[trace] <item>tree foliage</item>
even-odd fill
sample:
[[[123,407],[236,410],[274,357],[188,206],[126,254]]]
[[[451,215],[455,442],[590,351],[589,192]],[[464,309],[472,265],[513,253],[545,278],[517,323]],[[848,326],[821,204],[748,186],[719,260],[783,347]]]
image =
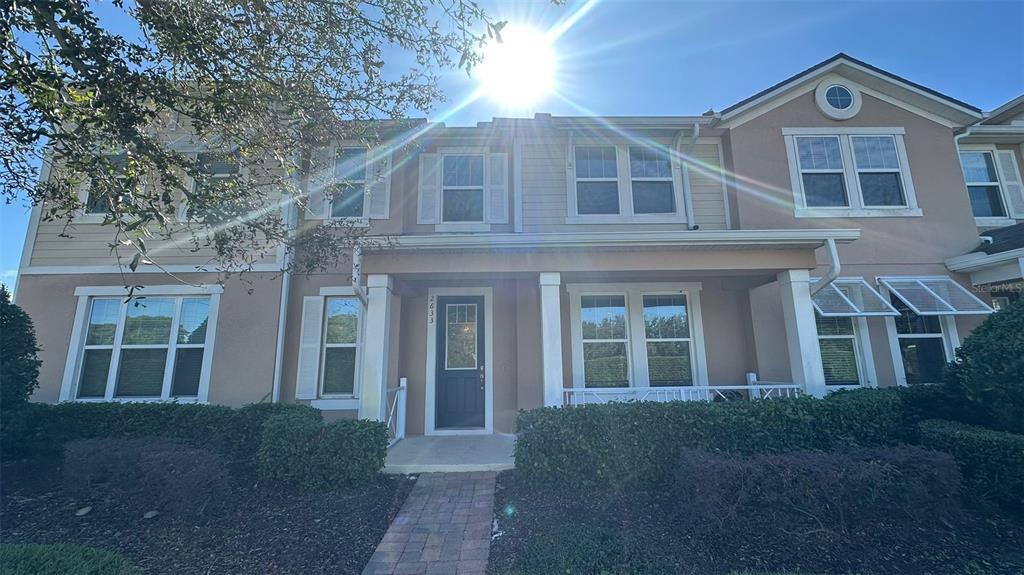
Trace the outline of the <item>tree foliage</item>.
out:
[[[9,203],[23,197],[44,206],[44,217],[70,223],[85,210],[103,214],[112,232],[110,247],[118,263],[135,269],[141,261],[160,265],[160,254],[147,248],[147,239],[176,237],[190,249],[213,248],[213,265],[243,270],[281,244],[306,257],[295,264],[307,270],[322,268],[343,255],[359,231],[342,223],[318,227],[293,235],[279,204],[304,203],[295,175],[300,168],[319,169],[301,152],[318,143],[333,140],[378,141],[382,125],[393,134],[412,110],[427,111],[443,99],[436,82],[437,71],[450,66],[469,69],[478,62],[481,45],[501,31],[502,23],[492,23],[473,0],[135,0],[115,0],[110,4],[80,0],[5,0],[0,15],[2,24],[0,78],[0,192]],[[212,178],[204,168],[210,161],[231,161],[245,177]],[[51,176],[37,185],[43,158]],[[182,197],[188,208],[185,218],[177,210]],[[168,140],[167,133],[187,132],[187,137]],[[197,147],[212,151],[213,157],[194,154]],[[88,205],[78,193],[88,185]]]
[[[20,307],[12,303],[10,295],[5,286],[0,283],[0,407],[5,411],[10,411],[25,403],[38,385],[38,375],[41,362],[37,356],[39,350],[32,321]]]

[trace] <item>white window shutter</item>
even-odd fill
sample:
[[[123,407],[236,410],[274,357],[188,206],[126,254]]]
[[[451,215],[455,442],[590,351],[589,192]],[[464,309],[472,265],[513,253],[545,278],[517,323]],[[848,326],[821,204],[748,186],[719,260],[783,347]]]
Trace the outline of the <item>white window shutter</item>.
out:
[[[296,399],[317,399],[318,390],[321,350],[321,341],[323,329],[324,297],[320,296],[305,296],[303,300],[296,385]]]
[[[507,153],[494,153],[487,156],[488,163],[486,188],[488,211],[486,219],[488,223],[508,223],[509,219],[508,208],[508,166]]]
[[[1024,183],[1019,172],[1013,152],[1009,150],[997,150],[997,162],[999,166],[1000,176],[1009,205],[1008,210],[1010,216],[1019,219],[1024,219]]]
[[[438,224],[438,215],[440,200],[440,188],[441,172],[440,165],[441,159],[438,154],[419,154],[419,179],[417,223],[422,224]]]
[[[314,150],[311,159],[310,173],[308,181],[308,195],[306,201],[306,220],[327,219],[330,209],[329,202],[326,192],[334,182],[334,158],[335,150],[332,146]]]
[[[390,159],[391,155],[388,147],[368,149],[367,156],[366,176],[367,180],[366,187],[367,196],[366,200],[369,206],[368,217],[375,219],[389,219],[391,166]]]

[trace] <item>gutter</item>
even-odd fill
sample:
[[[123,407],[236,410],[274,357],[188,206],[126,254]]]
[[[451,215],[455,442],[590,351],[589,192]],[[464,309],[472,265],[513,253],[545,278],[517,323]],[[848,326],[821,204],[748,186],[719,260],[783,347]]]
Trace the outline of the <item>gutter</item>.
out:
[[[818,248],[830,240],[847,244],[860,238],[862,232],[858,229],[774,229],[770,230],[709,230],[703,231],[681,230],[624,232],[565,232],[530,234],[502,233],[462,234],[435,234],[415,236],[398,236],[386,247],[366,246],[371,250],[416,251],[455,249],[461,250],[542,249],[586,248],[601,247],[618,248],[641,247],[678,247],[689,246],[712,247],[761,246],[778,248],[791,247]]]
[[[363,252],[361,246],[354,246],[351,258],[352,262],[351,271],[351,278],[350,282],[354,293],[361,303],[364,308],[368,305],[366,288],[362,284],[362,266]]]
[[[953,272],[967,272],[976,271],[994,265],[1013,261],[1017,259],[1024,258],[1024,247],[993,254],[974,253],[958,256],[945,260],[945,264],[948,269]]]
[[[285,336],[288,314],[288,303],[292,273],[288,270],[291,262],[291,256],[286,249],[281,266],[283,270],[280,298],[278,325],[271,398],[271,403],[279,403],[281,392]],[[291,227],[289,235],[295,234],[298,224],[298,214],[295,208],[294,202],[286,202],[285,207],[285,217],[287,225]],[[302,186],[297,172],[291,177],[298,187]],[[293,156],[298,164],[299,160],[296,152]]]

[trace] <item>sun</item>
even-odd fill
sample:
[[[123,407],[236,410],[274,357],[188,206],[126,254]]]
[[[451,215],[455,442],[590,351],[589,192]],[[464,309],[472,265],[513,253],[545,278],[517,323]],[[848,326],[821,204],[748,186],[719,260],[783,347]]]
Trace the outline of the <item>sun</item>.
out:
[[[538,30],[526,27],[508,26],[501,33],[502,42],[492,41],[485,49],[478,73],[482,93],[508,109],[526,109],[554,91],[557,60],[555,52],[547,36]]]

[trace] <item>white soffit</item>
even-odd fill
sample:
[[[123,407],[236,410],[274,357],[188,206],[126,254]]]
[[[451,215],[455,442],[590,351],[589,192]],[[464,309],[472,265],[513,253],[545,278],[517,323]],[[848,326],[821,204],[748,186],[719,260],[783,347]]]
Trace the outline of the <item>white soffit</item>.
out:
[[[953,280],[946,277],[926,278],[887,277],[878,280],[917,314],[926,316],[957,315],[978,315],[992,313],[993,309]]]
[[[817,292],[813,298],[813,304],[818,314],[824,317],[859,317],[882,316],[895,316],[899,315],[896,309],[866,282],[862,279],[839,279]]]

